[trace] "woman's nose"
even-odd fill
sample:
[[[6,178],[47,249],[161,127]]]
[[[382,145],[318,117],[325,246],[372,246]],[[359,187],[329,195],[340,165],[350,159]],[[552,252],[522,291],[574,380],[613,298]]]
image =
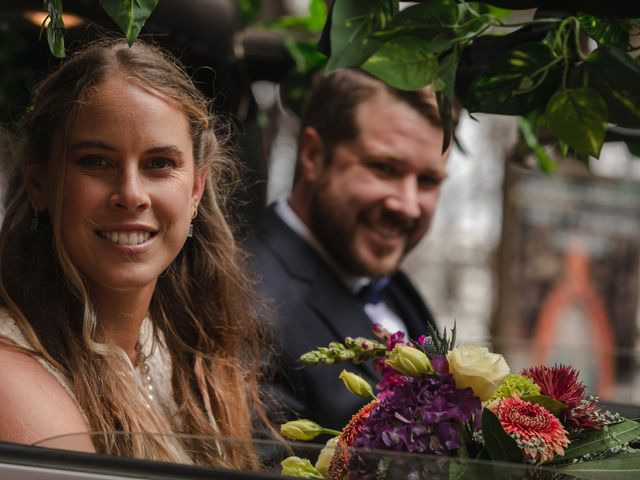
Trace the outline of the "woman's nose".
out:
[[[122,170],[114,181],[113,191],[110,200],[110,205],[115,208],[133,211],[147,208],[150,204],[150,200],[144,181],[137,168],[130,168]]]

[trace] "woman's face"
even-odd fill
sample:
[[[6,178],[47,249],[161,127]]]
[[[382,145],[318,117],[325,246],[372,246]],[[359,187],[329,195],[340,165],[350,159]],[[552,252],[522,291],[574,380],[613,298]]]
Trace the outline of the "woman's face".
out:
[[[52,142],[50,165],[57,165],[66,146],[66,173],[64,183],[61,229],[63,242],[73,263],[86,276],[92,296],[108,300],[113,293],[152,293],[158,278],[178,254],[187,238],[188,228],[204,188],[204,174],[196,171],[188,120],[178,105],[153,91],[144,89],[125,79],[116,77],[101,84],[84,102],[66,138],[59,132]],[[42,182],[42,207],[53,211],[55,187],[52,180]]]

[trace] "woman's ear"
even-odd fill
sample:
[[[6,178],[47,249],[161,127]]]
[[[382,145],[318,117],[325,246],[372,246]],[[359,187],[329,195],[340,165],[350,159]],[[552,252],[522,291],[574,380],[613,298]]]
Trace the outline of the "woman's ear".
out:
[[[206,169],[202,169],[196,172],[194,182],[192,193],[192,199],[195,206],[199,205],[201,199],[206,185]]]
[[[45,186],[44,166],[31,164],[25,167],[24,172],[26,189],[30,199],[35,209],[39,212],[42,212],[48,209],[47,192]]]
[[[313,184],[318,178],[324,167],[324,160],[325,154],[323,141],[316,129],[312,127],[305,127],[300,137],[299,154],[299,177],[309,183]]]

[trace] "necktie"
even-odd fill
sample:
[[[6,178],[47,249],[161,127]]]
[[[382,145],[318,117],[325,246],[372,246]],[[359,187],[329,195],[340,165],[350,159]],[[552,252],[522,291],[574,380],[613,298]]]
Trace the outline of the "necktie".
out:
[[[380,302],[382,294],[385,288],[389,285],[390,281],[390,277],[381,277],[381,278],[373,280],[367,285],[361,288],[361,290],[357,293],[357,297],[361,300],[363,304],[376,304]]]

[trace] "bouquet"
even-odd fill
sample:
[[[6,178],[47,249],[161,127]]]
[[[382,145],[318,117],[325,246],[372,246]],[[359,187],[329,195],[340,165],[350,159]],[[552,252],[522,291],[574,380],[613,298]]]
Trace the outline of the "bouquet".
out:
[[[354,415],[342,431],[329,430],[309,420],[296,420],[281,425],[281,433],[290,439],[310,441],[322,434],[333,435],[313,465],[308,459],[290,457],[282,462],[282,475],[310,478],[384,478],[384,467],[361,452],[379,450],[498,462],[508,462],[532,466],[549,467],[575,479],[586,472],[592,477],[609,478],[613,475],[640,476],[640,442],[640,423],[602,409],[597,398],[588,394],[575,369],[563,365],[530,367],[518,373],[511,372],[503,356],[477,346],[455,346],[456,331],[439,333],[432,329],[416,341],[406,340],[403,333],[390,334],[377,326],[373,326],[377,339],[349,338],[304,354],[299,360],[305,365],[316,366],[343,361],[362,362],[372,359],[382,378],[376,386],[376,395],[368,383],[356,374],[343,370],[340,377],[351,393],[372,399]],[[425,472],[411,471],[408,479],[428,478]]]

